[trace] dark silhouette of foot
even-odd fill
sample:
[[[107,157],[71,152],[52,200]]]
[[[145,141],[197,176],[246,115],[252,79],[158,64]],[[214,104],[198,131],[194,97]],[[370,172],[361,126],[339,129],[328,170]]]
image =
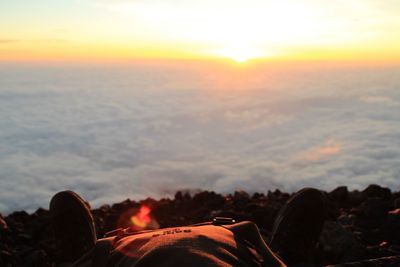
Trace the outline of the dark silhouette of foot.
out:
[[[72,262],[93,248],[96,241],[96,236],[93,217],[90,211],[90,206],[77,194],[71,191],[62,191],[53,196],[50,203],[50,211],[52,218],[52,224],[54,231],[58,255],[57,255],[60,262]]]
[[[278,254],[285,263],[289,265],[293,264],[306,263],[310,261],[310,257],[318,241],[320,233],[322,229],[325,217],[325,204],[323,194],[318,190],[311,188],[306,188],[301,190],[289,199],[278,215],[274,223],[272,237],[270,246],[274,252]]]

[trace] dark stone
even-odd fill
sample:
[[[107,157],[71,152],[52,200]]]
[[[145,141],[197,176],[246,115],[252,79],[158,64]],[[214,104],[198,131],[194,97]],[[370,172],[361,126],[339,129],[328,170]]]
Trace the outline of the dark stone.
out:
[[[178,191],[175,195],[175,197],[174,197],[176,201],[183,201],[183,195],[181,191]]]
[[[125,201],[112,205],[112,209],[119,212],[122,212],[128,209],[132,208],[133,204],[131,200],[130,199],[126,199]]]
[[[400,207],[400,198],[396,198],[394,201],[394,208],[399,209]]]
[[[221,207],[225,202],[225,198],[222,196],[213,192],[203,191],[205,192],[196,193],[198,194],[194,195],[191,202],[196,205],[207,206],[208,209],[212,209],[213,210],[221,208]]]
[[[233,197],[234,200],[246,200],[250,199],[250,197],[248,193],[244,191],[240,190],[241,191],[235,191]]]
[[[269,199],[274,200],[287,200],[290,196],[290,194],[281,192],[279,189],[276,189],[274,192],[268,191],[267,196]]]
[[[340,207],[346,206],[348,205],[332,200],[327,193],[323,192],[322,191],[324,198],[324,204],[326,209],[326,213],[325,215],[326,219],[331,220],[336,220],[340,215]]]
[[[257,193],[257,192],[253,194],[252,199],[257,200],[259,200],[265,198],[265,195],[261,193]]]
[[[392,207],[392,206],[391,202],[387,200],[380,198],[375,197],[371,197],[362,203],[361,207],[363,214],[367,217],[379,217],[386,216],[389,210],[390,211]]]
[[[343,226],[353,226],[355,222],[355,215],[351,214],[343,214],[338,217],[337,222]]]
[[[386,224],[382,227],[385,234],[385,239],[389,242],[394,245],[399,245],[400,247],[400,210],[398,209],[391,212],[389,212]]]
[[[390,189],[382,187],[378,185],[373,184],[371,185],[370,185],[364,190],[360,193],[362,194],[364,198],[380,198],[390,200],[392,196],[391,197],[391,193]]]
[[[346,203],[347,203],[349,195],[348,188],[345,186],[340,186],[335,189],[328,194],[330,198],[334,201],[339,203],[342,205]]]
[[[47,266],[51,266],[47,260],[47,256],[45,251],[41,250],[34,250],[29,252],[24,255],[23,259],[25,263],[25,266],[37,267],[40,266],[46,267]]]
[[[349,206],[354,208],[355,207],[362,203],[365,199],[365,198],[362,193],[356,190],[355,191],[349,192],[348,199]]]
[[[331,257],[336,259],[339,262],[349,262],[361,259],[365,256],[366,252],[363,245],[352,232],[348,230],[339,224],[331,221],[327,221],[324,225],[320,238],[320,241],[322,245],[324,252],[331,255]]]
[[[0,265],[1,266],[7,266],[7,264],[9,264],[8,266],[15,266],[18,261],[17,256],[12,253],[11,252],[6,250],[0,249],[0,258],[3,263],[3,265]]]

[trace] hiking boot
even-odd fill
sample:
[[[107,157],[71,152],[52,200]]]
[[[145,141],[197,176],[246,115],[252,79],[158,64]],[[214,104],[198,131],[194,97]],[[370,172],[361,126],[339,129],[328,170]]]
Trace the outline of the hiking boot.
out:
[[[94,247],[96,240],[94,221],[91,213],[89,204],[84,201],[79,195],[71,191],[62,191],[53,196],[50,203],[50,210],[56,243],[57,255],[59,262],[72,262],[74,261]]]
[[[280,211],[275,221],[273,228],[271,241],[270,245],[273,250],[287,265],[305,263],[309,262],[317,243],[322,229],[325,217],[325,204],[323,194],[318,190],[311,188],[306,188],[299,191],[287,201],[285,205]]]

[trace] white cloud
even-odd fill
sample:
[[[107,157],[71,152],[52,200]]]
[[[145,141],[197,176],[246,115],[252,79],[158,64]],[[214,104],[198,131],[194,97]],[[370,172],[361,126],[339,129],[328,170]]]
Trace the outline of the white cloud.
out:
[[[388,96],[382,96],[376,95],[378,96],[363,96],[359,99],[363,102],[373,104],[386,104],[392,106],[400,106],[400,102],[395,100],[392,98]]]
[[[242,78],[227,71],[213,69],[208,71],[191,68],[176,68],[136,66],[93,68],[89,66],[40,68],[0,65],[0,211],[5,213],[18,209],[34,209],[40,206],[47,207],[50,197],[59,190],[72,189],[83,195],[95,206],[125,199],[164,196],[181,189],[207,189],[226,193],[236,189],[243,189],[253,192],[271,189],[296,190],[304,186],[314,186],[329,190],[339,185],[348,185],[352,188],[361,188],[370,183],[378,183],[396,190],[400,189],[399,179],[400,141],[400,109],[395,105],[400,99],[399,69],[330,69],[325,68],[285,70],[270,68],[252,73],[254,79],[246,86]],[[237,80],[235,90],[230,90]]]

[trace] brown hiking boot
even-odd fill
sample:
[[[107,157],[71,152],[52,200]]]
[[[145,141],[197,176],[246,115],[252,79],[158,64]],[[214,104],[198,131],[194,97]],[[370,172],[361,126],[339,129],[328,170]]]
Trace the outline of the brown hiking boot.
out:
[[[91,213],[89,204],[84,201],[79,195],[71,191],[62,191],[53,196],[50,203],[50,211],[52,218],[52,224],[54,231],[58,255],[57,255],[60,262],[73,262],[94,247],[96,240],[96,236],[93,217]]]
[[[309,263],[311,255],[318,241],[325,217],[325,204],[323,194],[318,190],[311,188],[306,188],[301,190],[289,199],[276,218],[273,228],[271,243],[270,245],[273,251],[278,254],[285,263],[289,265],[303,263]]]

